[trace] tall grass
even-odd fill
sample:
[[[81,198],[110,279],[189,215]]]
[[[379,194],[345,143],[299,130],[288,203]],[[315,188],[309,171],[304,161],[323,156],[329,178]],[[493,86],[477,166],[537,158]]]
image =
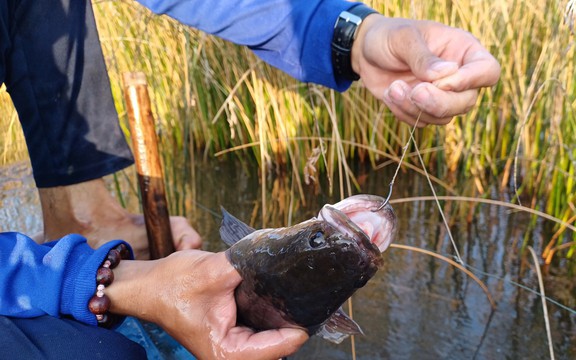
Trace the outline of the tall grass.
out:
[[[0,125],[3,130],[4,135],[0,137],[0,164],[5,164],[24,159],[27,155],[27,150],[18,118],[17,114],[7,93],[4,85],[0,84]]]
[[[147,74],[159,128],[159,133],[172,196],[183,202],[182,193],[189,190],[186,183],[193,176],[190,164],[198,154],[236,157],[257,160],[263,173],[293,171],[300,174],[295,185],[301,194],[311,172],[318,171],[315,176],[346,179],[340,186],[326,190],[352,193],[356,184],[350,165],[361,162],[376,168],[397,162],[411,128],[397,122],[389,112],[359,84],[342,94],[312,85],[301,84],[258,60],[247,50],[185,27],[168,18],[155,16],[136,3],[117,1],[94,1],[101,39],[121,120],[125,124],[120,79],[123,71],[140,70]],[[502,79],[495,87],[482,91],[475,108],[446,127],[425,129],[417,132],[419,147],[433,174],[440,179],[446,192],[452,192],[456,184],[470,196],[500,196],[546,212],[568,223],[575,222],[576,138],[576,100],[574,35],[563,20],[565,3],[556,0],[530,1],[511,0],[411,1],[374,0],[367,2],[386,15],[435,20],[471,31],[502,63]],[[576,237],[565,233],[561,232],[549,241],[546,250],[554,252]],[[13,117],[0,97],[1,124],[6,128]],[[418,165],[417,158],[408,156],[408,165]],[[15,145],[3,139],[4,149]],[[565,253],[571,256],[576,247]]]

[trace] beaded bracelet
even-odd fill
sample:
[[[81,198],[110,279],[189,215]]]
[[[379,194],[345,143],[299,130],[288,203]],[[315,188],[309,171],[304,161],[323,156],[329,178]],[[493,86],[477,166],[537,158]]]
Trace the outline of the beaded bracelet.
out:
[[[126,245],[124,244],[120,244],[109,251],[106,258],[97,271],[96,277],[97,289],[95,294],[89,301],[88,305],[90,312],[95,315],[99,326],[109,328],[116,322],[116,317],[108,312],[110,308],[111,304],[109,297],[104,294],[104,289],[112,283],[114,279],[113,269],[120,263],[121,259],[129,259],[130,253]]]

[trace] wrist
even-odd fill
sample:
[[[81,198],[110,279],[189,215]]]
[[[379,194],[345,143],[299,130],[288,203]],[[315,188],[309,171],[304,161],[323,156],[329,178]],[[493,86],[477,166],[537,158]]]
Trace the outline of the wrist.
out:
[[[362,70],[361,65],[363,61],[363,45],[365,42],[365,38],[366,34],[371,27],[373,23],[377,21],[378,17],[374,13],[369,15],[364,19],[357,32],[356,38],[352,46],[350,60],[352,70],[356,74],[361,74]]]
[[[355,71],[354,66],[357,66],[352,59],[352,51],[354,46],[362,41],[356,41],[363,24],[364,20],[372,14],[377,13],[376,11],[360,3],[345,11],[341,12],[337,19],[335,24],[331,46],[332,63],[335,77],[341,79],[352,81],[360,79],[357,71]]]
[[[115,315],[131,316],[146,320],[153,321],[152,316],[153,312],[152,310],[157,292],[153,280],[153,270],[159,260],[153,261],[147,261],[130,260],[122,261],[114,270],[114,281],[106,289],[106,293],[111,302],[109,311]]]

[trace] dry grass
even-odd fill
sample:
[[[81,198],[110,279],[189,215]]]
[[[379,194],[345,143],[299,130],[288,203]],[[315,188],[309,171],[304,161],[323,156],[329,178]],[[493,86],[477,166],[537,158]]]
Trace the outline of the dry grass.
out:
[[[158,17],[133,2],[115,1],[94,1],[104,51],[121,120],[125,124],[119,75],[124,71],[141,70],[147,74],[154,104],[168,180],[176,198],[190,179],[190,165],[198,154],[210,155],[232,149],[237,158],[257,160],[263,173],[292,171],[301,174],[296,185],[301,192],[306,175],[317,171],[316,176],[344,179],[338,184],[330,185],[329,191],[352,192],[355,185],[354,176],[347,165],[354,161],[362,161],[376,168],[391,159],[397,160],[410,131],[409,127],[396,122],[383,106],[358,85],[342,95],[319,87],[301,84],[259,61],[247,50],[187,28],[165,17]],[[466,189],[469,196],[482,196],[489,192],[510,190],[521,204],[547,213],[567,223],[574,223],[576,195],[576,99],[574,33],[564,21],[565,5],[562,1],[476,0],[420,2],[376,0],[368,2],[386,15],[435,20],[471,31],[499,60],[503,70],[498,86],[483,91],[474,110],[446,127],[417,131],[417,141],[432,174],[446,182],[446,187]],[[0,90],[0,123],[7,131],[1,141],[4,163],[25,157],[26,153],[15,116],[4,94]],[[549,249],[556,249],[576,237],[563,232],[550,241]],[[564,254],[572,255],[573,248]]]

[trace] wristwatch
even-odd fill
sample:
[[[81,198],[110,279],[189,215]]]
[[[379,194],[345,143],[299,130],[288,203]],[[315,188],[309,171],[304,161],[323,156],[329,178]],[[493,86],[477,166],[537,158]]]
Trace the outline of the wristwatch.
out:
[[[360,79],[359,75],[354,72],[351,65],[351,52],[352,46],[357,34],[358,29],[363,20],[369,15],[378,12],[362,4],[360,4],[340,13],[335,24],[331,47],[332,63],[336,77],[342,79],[354,81]]]

